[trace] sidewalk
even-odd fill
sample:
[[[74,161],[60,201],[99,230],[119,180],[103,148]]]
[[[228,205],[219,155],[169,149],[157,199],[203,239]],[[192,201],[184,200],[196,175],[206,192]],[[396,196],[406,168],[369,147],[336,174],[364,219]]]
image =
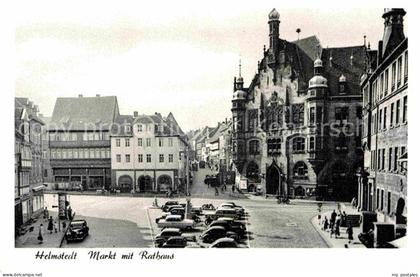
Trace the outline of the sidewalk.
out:
[[[65,228],[64,231],[61,225],[60,230],[55,233],[53,229],[52,235],[47,229],[48,227],[48,220],[43,218],[43,215],[41,214],[36,221],[27,227],[28,231],[24,235],[18,236],[15,240],[15,247],[18,248],[59,248],[62,240],[64,236]],[[39,227],[42,222],[43,226],[43,242],[41,245],[38,240]],[[49,215],[53,217],[53,220],[58,222],[57,219],[57,212],[49,211]],[[29,230],[30,227],[33,227],[33,231],[31,233]],[[67,227],[69,223],[69,220],[65,220]],[[59,221],[62,225],[63,220]]]
[[[318,215],[312,218],[311,222],[314,227],[326,243],[330,248],[345,248],[345,244],[350,248],[367,248],[358,240],[358,234],[361,232],[360,227],[353,227],[353,240],[351,244],[349,244],[348,235],[346,232],[347,227],[340,227],[340,236],[336,239],[334,234],[330,238],[330,229],[326,230],[322,230],[322,219],[326,217],[330,220],[332,210],[321,213],[321,224],[318,220]],[[356,209],[346,206],[341,210],[346,212],[347,215],[352,214],[361,214]],[[336,211],[338,213],[337,208]]]

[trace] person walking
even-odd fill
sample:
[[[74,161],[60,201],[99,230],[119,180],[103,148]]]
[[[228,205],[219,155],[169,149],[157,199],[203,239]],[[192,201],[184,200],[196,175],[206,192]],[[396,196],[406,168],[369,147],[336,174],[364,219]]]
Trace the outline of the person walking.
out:
[[[219,193],[217,187],[215,187],[215,195],[216,197]]]
[[[341,218],[341,226],[346,227],[347,227],[347,215],[345,211],[343,211]]]
[[[52,234],[54,228],[53,227],[53,220],[52,216],[50,216],[48,222],[47,230],[51,232],[49,233]]]
[[[39,242],[39,244],[42,244],[43,242],[43,224],[40,224],[39,229],[38,236],[37,238]]]
[[[232,193],[236,192],[235,191],[235,185],[232,185]]]
[[[331,239],[334,234],[334,230],[335,231],[333,227],[331,225],[330,228],[330,237]]]
[[[54,221],[54,232],[57,233],[58,231],[58,225],[56,221]]]
[[[340,219],[338,219],[335,225],[335,238],[340,237]]]
[[[328,220],[327,216],[325,216],[323,224],[323,230],[326,231],[328,230],[328,225],[329,227]]]
[[[333,226],[334,225],[337,215],[336,210],[335,212],[335,208],[331,214],[331,221],[333,222]]]
[[[346,233],[348,234],[349,244],[351,244],[353,239],[353,226],[352,228],[351,223],[347,228]]]

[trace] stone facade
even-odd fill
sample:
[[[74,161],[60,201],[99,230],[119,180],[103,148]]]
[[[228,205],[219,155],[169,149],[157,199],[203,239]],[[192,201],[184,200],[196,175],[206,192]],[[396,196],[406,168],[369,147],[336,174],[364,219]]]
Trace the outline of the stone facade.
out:
[[[260,188],[266,193],[295,197],[317,197],[321,199],[350,199],[357,195],[357,180],[355,176],[356,169],[364,164],[360,144],[361,114],[362,96],[360,92],[359,77],[365,69],[366,46],[334,48],[322,48],[318,39],[314,36],[291,42],[279,38],[280,15],[274,9],[269,15],[269,49],[264,48],[262,60],[258,62],[258,68],[256,74],[248,87],[244,87],[244,81],[242,77],[235,78],[232,105],[232,139],[233,159],[237,174],[237,180],[246,180],[249,190]]]
[[[408,39],[404,36],[403,27],[403,17],[406,12],[402,9],[387,9],[384,14],[385,25],[383,39],[378,44],[378,50],[369,50],[368,54],[369,60],[369,67],[362,77],[361,85],[363,93],[364,123],[363,141],[364,157],[364,170],[359,174],[358,205],[361,210],[377,212],[379,221],[387,223],[406,224],[407,218],[407,166],[408,148],[407,144],[408,130],[408,116],[407,112],[408,98]]]

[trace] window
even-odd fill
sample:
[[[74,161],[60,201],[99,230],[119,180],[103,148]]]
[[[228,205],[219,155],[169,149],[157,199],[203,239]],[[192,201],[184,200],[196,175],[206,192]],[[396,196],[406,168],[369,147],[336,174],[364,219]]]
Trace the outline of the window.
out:
[[[103,159],[106,158],[106,152],[104,148],[103,148],[99,151],[101,151],[101,155],[99,156]]]
[[[138,154],[138,161],[139,163],[143,163],[143,154]]]
[[[120,139],[116,139],[116,147],[120,147],[121,141],[120,143]]]
[[[301,179],[307,178],[308,172],[308,168],[304,162],[302,161],[300,161],[296,163],[293,169],[293,174],[294,178],[303,178]]]
[[[174,159],[174,158],[173,154],[169,154],[168,158],[169,162],[169,163],[173,163]]]
[[[88,159],[89,157],[89,149],[84,149],[84,158]]]
[[[44,172],[43,177],[48,177],[48,170],[44,169]]]
[[[397,76],[397,87],[398,89],[401,85],[402,68],[402,57],[401,55],[398,59]]]
[[[394,103],[391,103],[390,114],[390,127],[392,127],[394,123]]]
[[[137,124],[137,132],[142,132],[143,130],[143,125],[141,124]]]
[[[395,118],[396,116],[395,121],[396,125],[398,125],[400,121],[400,100],[397,100],[396,105],[396,113]]]
[[[384,190],[381,190],[381,202],[380,200],[381,204],[380,202],[381,206],[380,204],[380,210],[383,210],[384,206]]]
[[[143,142],[142,138],[138,138],[138,146],[142,147],[143,146]]]
[[[379,129],[383,128],[382,127],[382,110],[379,110]]]
[[[388,171],[391,172],[392,170],[392,152],[393,148],[391,148],[393,147],[389,148],[388,157]]]
[[[408,80],[408,51],[405,52],[404,63],[404,82],[406,83]]]
[[[301,137],[297,137],[293,139],[293,151],[304,151],[305,149],[305,138]]]
[[[95,151],[95,158],[100,158],[100,153],[99,148],[96,148]]]
[[[271,138],[267,140],[267,146],[268,154],[273,154],[280,153],[281,147],[281,139],[279,138]]]
[[[151,146],[151,138],[147,138],[146,141],[146,146],[149,147]]]
[[[357,106],[356,110],[356,114],[357,118],[362,119],[363,115],[363,110],[362,106]]]
[[[388,191],[387,196],[387,213],[390,214],[391,212],[391,200],[392,202],[391,197],[391,192]]]
[[[315,150],[315,137],[311,136],[313,137],[310,137],[309,146],[309,150]]]
[[[317,107],[316,110],[316,119],[318,124],[322,123],[323,113],[323,107]]]
[[[347,123],[348,119],[349,111],[348,107],[338,107],[340,108],[335,108],[335,117],[336,123],[337,121],[340,125],[346,123]]]
[[[173,138],[168,138],[168,143],[169,147],[173,147]]]
[[[388,78],[389,73],[389,69],[386,69],[384,77],[384,96],[387,96],[388,92],[388,84],[389,76]]]
[[[398,157],[399,159],[398,147],[395,147],[394,150],[394,171],[397,172],[398,172]]]
[[[151,154],[147,154],[146,157],[146,161],[147,163],[151,163]]]
[[[130,139],[126,138],[125,141],[125,146],[128,147],[130,146]]]
[[[383,87],[384,80],[384,76],[383,72],[380,76],[379,81],[379,89],[380,97],[382,100],[383,96],[383,89],[384,85]]]
[[[128,164],[130,161],[130,156],[131,155],[127,154],[125,156],[125,160]]]
[[[384,107],[383,112],[383,117],[384,115],[383,120],[383,129],[386,129],[387,125],[386,127],[387,120],[386,122],[387,116],[387,107]]]
[[[159,162],[162,163],[164,162],[164,154],[159,154]]]
[[[380,190],[378,189],[376,189],[376,209],[379,209],[379,204],[380,204],[379,200],[380,194]]]
[[[382,149],[381,155],[382,153],[382,159],[381,170],[385,170],[385,149]]]
[[[392,65],[392,69],[391,84],[391,91],[394,91],[395,87],[396,77],[396,63],[395,61]]]
[[[159,147],[163,147],[164,145],[164,143],[163,138],[159,138],[158,143]]]
[[[116,158],[117,163],[120,163],[121,161],[121,156],[122,155],[118,154],[117,153]]]
[[[255,140],[249,142],[249,153],[252,155],[258,155],[259,153],[259,141]]]
[[[405,123],[407,122],[407,96],[404,96],[403,101],[403,117],[402,122]]]
[[[310,107],[309,114],[309,120],[310,124],[314,124],[315,122],[315,107]]]

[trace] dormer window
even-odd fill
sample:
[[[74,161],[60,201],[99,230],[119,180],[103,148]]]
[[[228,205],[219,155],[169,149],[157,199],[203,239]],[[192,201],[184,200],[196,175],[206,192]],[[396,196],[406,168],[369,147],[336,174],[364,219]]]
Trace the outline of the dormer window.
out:
[[[339,87],[339,93],[341,94],[345,94],[345,84],[340,84]]]

